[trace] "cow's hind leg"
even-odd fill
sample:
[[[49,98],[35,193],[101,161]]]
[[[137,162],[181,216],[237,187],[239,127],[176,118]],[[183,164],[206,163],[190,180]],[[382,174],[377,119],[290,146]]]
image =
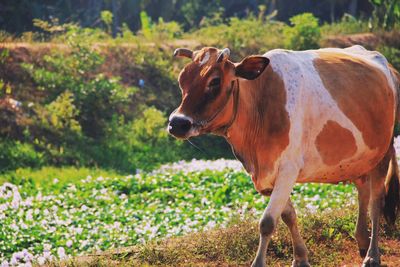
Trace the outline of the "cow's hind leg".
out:
[[[281,215],[282,219],[289,229],[291,234],[293,247],[294,256],[294,260],[291,267],[306,267],[310,266],[308,262],[308,252],[305,244],[302,238],[298,229],[297,222],[296,213],[294,208],[290,199],[289,199],[284,210]]]
[[[370,243],[368,251],[366,257],[363,262],[363,266],[367,267],[380,266],[380,254],[378,245],[379,231],[379,224],[381,212],[383,208],[384,204],[385,189],[384,184],[385,180],[388,170],[389,163],[391,158],[391,151],[390,149],[383,159],[377,166],[369,175],[370,189],[370,212],[372,227]]]
[[[358,191],[358,215],[355,236],[358,244],[360,256],[363,258],[366,256],[370,242],[368,228],[368,207],[370,196],[370,184],[366,176],[359,179],[355,182],[356,187]]]

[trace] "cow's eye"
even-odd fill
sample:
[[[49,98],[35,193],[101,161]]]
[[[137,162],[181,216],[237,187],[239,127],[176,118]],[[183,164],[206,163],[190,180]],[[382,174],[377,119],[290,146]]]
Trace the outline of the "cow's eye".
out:
[[[209,99],[213,99],[219,94],[221,85],[221,80],[218,76],[217,78],[212,79],[208,85],[208,90],[207,94]]]
[[[210,83],[209,82],[209,87],[211,88],[215,87],[219,87],[221,82],[221,80],[218,76],[217,78],[212,79]]]

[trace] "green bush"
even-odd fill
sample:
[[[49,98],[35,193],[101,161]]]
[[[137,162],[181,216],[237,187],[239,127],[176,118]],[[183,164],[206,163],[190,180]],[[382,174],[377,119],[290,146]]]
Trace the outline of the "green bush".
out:
[[[400,2],[396,0],[370,0],[371,4],[374,6],[373,17],[373,24],[376,24],[370,26],[374,26],[388,30],[393,29],[399,21],[400,19]]]
[[[166,40],[170,40],[177,37],[180,37],[182,33],[182,29],[178,23],[174,21],[170,22],[164,22],[163,18],[160,16],[158,23],[153,23],[150,18],[145,11],[140,12],[141,25],[141,29],[140,33],[149,41],[154,42],[157,46],[161,44]]]
[[[14,170],[21,167],[30,167],[34,168],[39,167],[43,165],[45,161],[45,157],[43,153],[36,151],[33,145],[25,143],[19,141],[7,140],[2,139],[4,140],[0,140],[0,172],[2,172],[10,170]]]
[[[77,133],[81,133],[81,127],[79,123],[76,119],[79,114],[79,112],[73,103],[74,99],[73,94],[68,91],[64,91],[53,101],[44,107],[40,106],[36,109],[40,120],[40,124],[50,130],[52,129],[58,131],[71,131]]]
[[[69,54],[61,53],[54,53],[44,56],[44,62],[43,66],[39,67],[29,64],[22,65],[29,72],[39,88],[45,91],[48,95],[46,101],[56,101],[66,91],[72,92],[68,98],[72,98],[74,107],[79,111],[75,115],[80,124],[75,126],[75,128],[81,126],[84,133],[89,136],[94,137],[101,137],[105,126],[115,113],[119,110],[120,106],[127,103],[136,90],[134,87],[128,87],[121,84],[119,77],[109,77],[100,72],[100,68],[104,62],[104,57],[90,47],[79,44],[71,43],[71,51]],[[70,114],[62,114],[66,116],[70,116]],[[63,118],[67,120],[70,118]]]
[[[240,19],[235,17],[230,19],[227,24],[221,24],[203,27],[186,36],[188,38],[193,39],[205,46],[213,46],[221,48],[228,47],[232,50],[234,59],[238,60],[250,54],[256,54],[263,53],[270,49],[282,47],[281,46],[283,36],[282,31],[284,23],[273,21],[271,16],[264,19],[257,18],[254,16],[250,16],[246,18]]]
[[[313,14],[309,13],[304,13],[290,18],[291,26],[285,26],[284,31],[285,40],[284,41],[286,48],[291,49],[298,50],[313,49],[319,47],[319,41],[321,37],[320,29],[318,24],[318,20]]]
[[[163,113],[153,107],[143,109],[135,120],[126,122],[123,116],[115,116],[107,129],[106,137],[100,146],[93,149],[93,157],[99,165],[128,172],[132,172],[138,169],[150,170],[162,162],[168,162],[180,159],[179,154],[180,144],[168,135],[166,130],[167,120]]]
[[[340,21],[331,23],[324,23],[321,27],[321,35],[324,36],[331,36],[349,34],[354,34],[358,33],[369,32],[368,22],[367,21],[358,19],[348,14],[345,14],[341,19]]]
[[[377,50],[383,54],[385,56],[389,63],[391,63],[395,69],[396,68],[399,72],[400,68],[400,50],[394,47],[386,46],[379,46]]]

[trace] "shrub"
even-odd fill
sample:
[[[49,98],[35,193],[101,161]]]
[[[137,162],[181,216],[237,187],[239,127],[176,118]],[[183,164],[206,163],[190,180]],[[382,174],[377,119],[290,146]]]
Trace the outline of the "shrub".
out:
[[[370,0],[371,4],[374,6],[373,17],[374,24],[378,27],[382,27],[383,29],[388,30],[393,29],[396,25],[396,24],[400,19],[400,2],[396,0]]]
[[[113,16],[112,12],[111,12],[107,10],[103,10],[100,14],[101,19],[105,26],[107,33],[111,35],[112,33],[112,28],[111,30],[113,20]]]
[[[76,119],[79,114],[79,112],[73,103],[74,99],[73,94],[68,91],[64,91],[53,101],[49,104],[43,107],[39,106],[37,110],[41,125],[47,127],[45,128],[52,129],[58,131],[64,131],[66,130],[78,133],[82,132],[81,131],[81,127],[79,123]]]
[[[233,51],[233,59],[240,60],[245,56],[252,54],[263,53],[270,49],[281,47],[283,23],[274,21],[271,20],[271,17],[267,17],[265,21],[252,16],[243,19],[235,18],[230,19],[227,24],[222,24],[211,26],[203,27],[186,36],[189,38],[196,40],[201,44],[207,46],[213,46],[221,48],[228,47]]]
[[[113,114],[118,111],[119,106],[129,101],[130,96],[137,90],[133,87],[128,87],[121,84],[119,77],[108,77],[102,73],[98,73],[99,69],[104,62],[104,57],[94,50],[84,45],[75,43],[71,43],[71,51],[68,55],[61,53],[54,53],[43,57],[44,63],[42,67],[37,67],[31,64],[23,64],[24,68],[29,72],[39,88],[46,91],[48,95],[47,100],[52,102],[64,92],[69,91],[73,99],[73,103],[79,112],[76,116],[85,134],[92,137],[101,137],[106,123],[111,120]]]
[[[391,63],[395,69],[396,68],[399,72],[400,70],[400,50],[394,47],[386,46],[381,46],[376,49],[379,51],[385,56],[389,63]]]
[[[150,18],[145,11],[140,12],[141,25],[141,29],[140,34],[144,36],[147,41],[151,41],[157,46],[162,45],[165,40],[169,40],[181,36],[182,30],[179,24],[175,21],[169,22],[165,22],[161,16],[157,23],[152,22]]]
[[[319,47],[319,41],[321,36],[320,31],[318,24],[318,19],[310,13],[304,13],[290,18],[291,26],[285,26],[284,31],[285,40],[284,41],[286,48],[298,50],[313,49]]]
[[[340,21],[331,23],[332,24],[326,23],[322,26],[321,27],[321,32],[322,36],[331,36],[347,34],[351,34],[367,32],[369,31],[368,24],[368,22],[356,18],[348,14],[345,14],[341,19]]]
[[[32,167],[34,168],[42,166],[44,164],[45,160],[44,154],[36,151],[33,145],[25,143],[18,141],[8,140],[2,139],[4,140],[0,140],[0,172],[11,170],[14,170],[21,167]]]
[[[131,172],[140,169],[149,170],[163,162],[168,162],[180,159],[179,154],[180,144],[167,135],[166,128],[167,120],[163,113],[153,107],[148,108],[144,108],[135,120],[126,122],[123,116],[115,116],[107,128],[106,136],[101,145],[96,148],[92,148],[92,157],[102,166],[122,170],[127,172]]]

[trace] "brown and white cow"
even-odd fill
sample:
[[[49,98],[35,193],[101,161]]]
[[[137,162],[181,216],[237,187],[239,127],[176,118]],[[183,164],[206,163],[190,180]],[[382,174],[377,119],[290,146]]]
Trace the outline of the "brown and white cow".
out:
[[[270,195],[270,201],[260,222],[260,239],[259,248],[252,266],[265,266],[265,257],[268,244],[280,216],[288,226],[292,236],[294,255],[293,266],[309,266],[306,247],[297,227],[295,211],[290,200],[290,194],[296,182],[302,183],[311,182],[336,183],[343,181],[354,181],[359,192],[359,213],[356,236],[364,266],[378,266],[380,262],[378,243],[379,219],[382,209],[388,219],[395,220],[396,211],[400,209],[399,184],[396,159],[393,143],[395,122],[399,119],[399,75],[378,52],[368,51],[359,45],[344,49],[333,48],[303,51],[273,50],[261,56],[249,56],[237,64],[229,60],[229,49],[220,50],[208,47],[193,52],[186,49],[177,49],[174,55],[193,59],[180,73],[179,82],[182,92],[182,103],[171,115],[168,128],[170,133],[178,138],[184,139],[206,133],[222,135],[231,145],[235,154],[250,174],[257,191],[265,195]],[[369,240],[367,217],[368,202],[371,207],[372,235]]]

